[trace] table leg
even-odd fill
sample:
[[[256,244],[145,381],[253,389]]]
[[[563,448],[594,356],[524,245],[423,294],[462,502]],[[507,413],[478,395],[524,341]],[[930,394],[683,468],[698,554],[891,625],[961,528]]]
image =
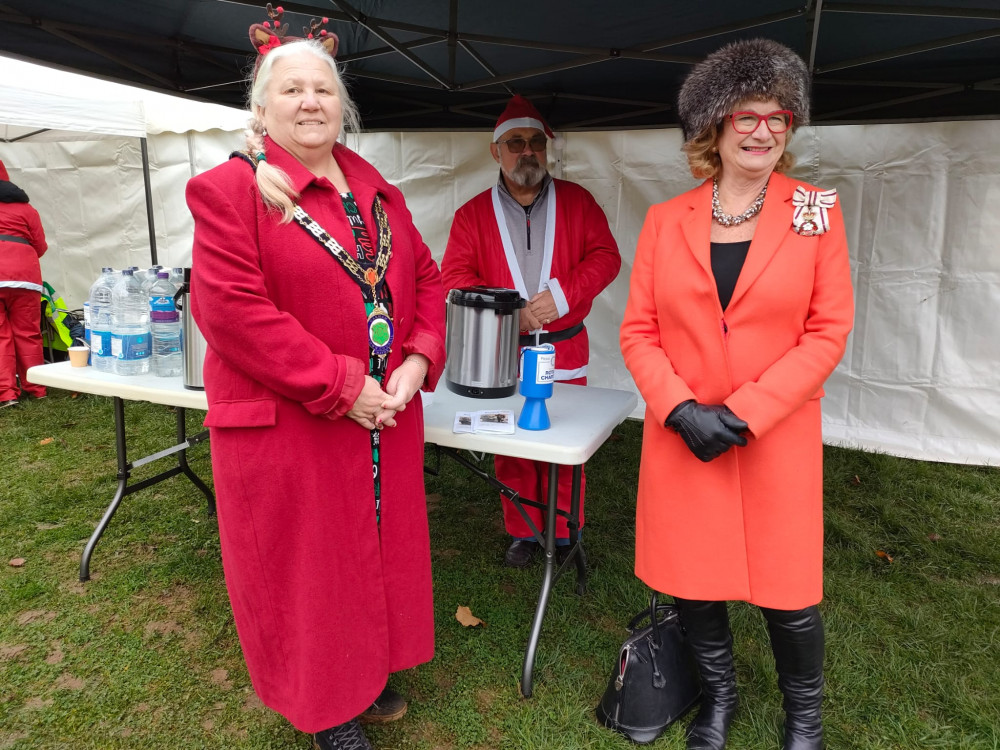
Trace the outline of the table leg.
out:
[[[558,474],[559,464],[549,464],[548,501],[545,528],[545,567],[542,585],[531,629],[523,666],[521,685],[521,694],[526,698],[532,696],[532,678],[534,662],[544,616],[555,575],[555,553],[557,526]],[[578,492],[580,487],[576,483],[573,488]]]
[[[188,464],[186,450],[181,450],[178,454],[178,463],[182,471],[199,490],[207,497],[207,511],[209,516],[215,515],[216,511],[215,497],[204,482],[195,474]],[[177,406],[177,445],[184,445],[188,444],[185,419],[186,409]]]
[[[113,401],[115,422],[118,487],[111,503],[88,541],[81,559],[79,575],[79,581],[86,581],[90,579],[89,569],[90,561],[93,551],[125,495],[129,474],[127,457],[125,433],[124,402],[120,397],[114,397]]]
[[[82,582],[90,579],[89,567],[93,552],[124,497],[183,472],[207,498],[208,511],[210,515],[215,513],[215,496],[190,467],[187,461],[186,449],[208,439],[207,430],[190,438],[186,437],[185,409],[177,407],[177,444],[166,449],[132,462],[128,462],[125,429],[124,400],[119,397],[113,397],[115,423],[118,488],[111,502],[87,543],[81,559],[79,577]],[[129,481],[132,469],[174,454],[177,454],[177,465],[129,486]]]
[[[576,593],[581,596],[586,592],[587,574],[586,557],[579,533],[582,475],[583,465],[573,465],[571,504],[570,514],[568,518],[568,526],[570,545],[576,548],[571,554],[575,561],[577,570],[577,580]]]

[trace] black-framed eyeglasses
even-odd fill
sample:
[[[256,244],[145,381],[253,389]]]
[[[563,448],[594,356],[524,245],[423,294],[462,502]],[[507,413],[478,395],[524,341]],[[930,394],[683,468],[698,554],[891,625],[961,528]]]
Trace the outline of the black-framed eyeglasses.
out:
[[[518,137],[511,138],[503,141],[497,141],[497,145],[506,145],[510,153],[515,154],[519,154],[523,152],[526,146],[530,146],[531,152],[541,152],[547,149],[547,139],[545,135],[536,135],[529,139]]]
[[[763,115],[750,111],[740,111],[732,113],[729,117],[736,132],[743,134],[750,134],[756,131],[763,120],[771,133],[778,134],[786,132],[792,126],[793,114],[790,110],[777,110]]]

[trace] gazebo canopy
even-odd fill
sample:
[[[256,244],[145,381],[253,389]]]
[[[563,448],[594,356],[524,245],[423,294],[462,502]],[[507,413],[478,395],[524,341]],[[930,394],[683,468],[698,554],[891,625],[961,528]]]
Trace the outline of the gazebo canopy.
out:
[[[796,48],[814,73],[813,116],[815,124],[1000,117],[1000,7],[995,0],[884,0],[878,4],[855,0],[712,0],[632,0],[626,4],[597,0],[509,0],[491,3],[476,0],[307,0],[282,4],[291,35],[300,35],[312,17],[329,17],[329,29],[339,35],[343,60],[366,127],[375,130],[484,128],[493,124],[502,102],[514,92],[530,96],[558,130],[658,127],[676,125],[676,90],[691,64],[730,40],[762,35]],[[236,106],[243,104],[250,49],[248,26],[268,19],[259,0],[147,0],[125,3],[72,0],[7,0],[0,8],[0,46],[7,53],[105,77]]]

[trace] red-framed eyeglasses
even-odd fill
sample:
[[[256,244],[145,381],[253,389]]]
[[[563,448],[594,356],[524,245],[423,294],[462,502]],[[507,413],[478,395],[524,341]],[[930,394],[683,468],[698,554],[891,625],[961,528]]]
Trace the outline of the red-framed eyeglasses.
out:
[[[729,117],[736,132],[743,134],[750,134],[756,131],[763,120],[771,133],[778,134],[786,132],[791,127],[793,120],[793,113],[788,110],[777,110],[766,114],[761,114],[751,111],[740,111],[732,113]]]

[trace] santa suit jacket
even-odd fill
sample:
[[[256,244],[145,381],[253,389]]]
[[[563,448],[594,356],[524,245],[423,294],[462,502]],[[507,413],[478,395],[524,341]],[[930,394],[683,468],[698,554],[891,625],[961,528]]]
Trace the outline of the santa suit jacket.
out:
[[[39,260],[47,250],[47,244],[38,212],[27,201],[27,195],[17,186],[7,180],[0,180],[0,235],[7,235],[26,239],[30,244],[0,239],[0,285],[20,285],[26,282],[41,288],[42,280]]]
[[[620,270],[621,258],[604,213],[588,191],[575,183],[554,179],[556,205],[554,243],[551,249],[546,246],[541,281],[542,289],[552,286],[554,295],[563,295],[569,312],[545,327],[547,331],[558,332],[582,323],[591,310],[593,301],[615,278]],[[445,290],[481,285],[516,289],[527,301],[541,289],[518,288],[512,268],[517,268],[517,260],[505,254],[491,189],[478,194],[457,210],[441,266]],[[589,335],[585,329],[568,340],[556,342],[556,380],[570,380],[585,377],[589,354]]]
[[[249,164],[236,158],[189,181],[186,198],[195,220],[192,285],[192,312],[209,345],[204,370],[223,563],[237,628],[254,687],[263,702],[286,716],[300,731],[317,732],[349,720],[368,708],[384,687],[388,674],[429,660],[433,654],[433,621],[428,531],[423,480],[423,421],[419,396],[396,416],[397,426],[381,431],[381,529],[376,526],[369,432],[345,415],[359,395],[368,366],[367,321],[360,288],[322,247],[295,222],[280,224],[279,214],[264,207]],[[444,365],[444,307],[439,271],[416,229],[399,190],[388,184],[370,164],[340,144],[333,152],[348,181],[373,241],[377,236],[371,209],[376,194],[381,198],[392,232],[392,254],[386,278],[393,299],[395,332],[387,378],[409,353],[423,353],[431,362],[424,389],[433,389]],[[285,171],[301,196],[299,204],[352,254],[356,245],[337,190],[325,179],[317,179],[277,144],[266,138],[267,160]]]
[[[792,231],[792,194],[798,182],[775,172],[768,182],[768,192],[747,257],[726,312],[722,311],[710,262],[711,182],[650,209],[639,238],[620,339],[624,360],[646,402],[636,524],[636,574],[653,588],[680,597],[707,600],[744,600],[772,608],[799,610],[822,599],[822,454],[820,401],[823,383],[841,358],[853,320],[853,300],[847,243],[839,204],[830,210],[831,231],[807,238]],[[734,448],[708,464],[692,455],[680,436],[663,424],[674,407],[690,398],[706,404],[725,404],[750,426],[748,447]]]

